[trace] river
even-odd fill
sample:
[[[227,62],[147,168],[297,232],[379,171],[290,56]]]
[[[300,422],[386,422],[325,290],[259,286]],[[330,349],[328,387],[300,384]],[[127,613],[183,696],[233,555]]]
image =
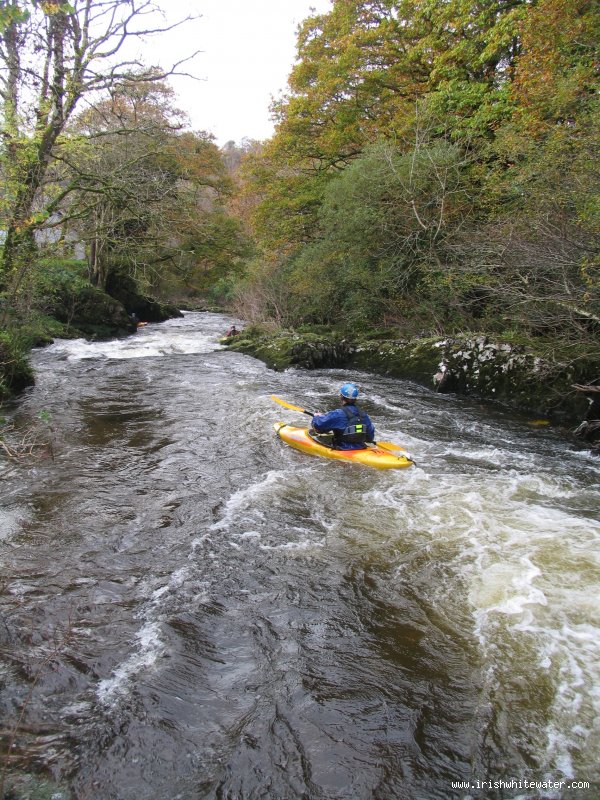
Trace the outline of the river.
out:
[[[0,703],[4,746],[14,736],[9,771],[50,776],[60,788],[52,797],[82,800],[318,799],[591,798],[600,797],[599,461],[552,430],[489,405],[428,390],[408,381],[338,369],[274,372],[255,359],[223,349],[217,340],[232,320],[220,314],[188,313],[182,318],[140,329],[135,336],[107,342],[59,341],[33,353],[37,384],[9,414],[22,427],[41,416],[54,456],[23,463],[1,462]],[[383,471],[306,456],[287,447],[272,430],[278,419],[298,425],[308,418],[274,404],[271,393],[314,411],[333,407],[340,384],[350,379],[360,383],[379,437],[404,444],[418,464],[410,469]]]

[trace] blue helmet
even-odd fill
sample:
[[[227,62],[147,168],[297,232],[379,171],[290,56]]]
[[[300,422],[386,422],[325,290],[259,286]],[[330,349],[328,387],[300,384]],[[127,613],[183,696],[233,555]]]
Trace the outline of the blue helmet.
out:
[[[358,398],[359,392],[359,388],[353,383],[346,383],[341,387],[340,392],[341,396],[347,399],[354,400]]]

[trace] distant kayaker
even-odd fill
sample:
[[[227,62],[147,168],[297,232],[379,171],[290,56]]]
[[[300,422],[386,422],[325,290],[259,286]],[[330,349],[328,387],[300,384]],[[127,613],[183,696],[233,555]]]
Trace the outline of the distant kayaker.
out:
[[[236,327],[234,323],[226,333],[225,335],[227,338],[232,337],[238,334],[239,334],[239,332]]]
[[[341,407],[324,414],[316,414],[312,420],[313,427],[315,434],[333,433],[332,446],[337,449],[349,450],[366,448],[366,443],[374,441],[375,437],[375,429],[368,415],[357,407],[357,399],[359,395],[359,388],[353,383],[345,383],[340,390]]]

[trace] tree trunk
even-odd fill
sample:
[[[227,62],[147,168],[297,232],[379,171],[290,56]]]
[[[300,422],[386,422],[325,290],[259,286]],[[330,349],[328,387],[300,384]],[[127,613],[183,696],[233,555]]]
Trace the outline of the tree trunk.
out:
[[[93,286],[104,291],[106,287],[108,276],[108,268],[102,253],[102,246],[95,237],[90,244],[90,252],[88,266],[88,270],[90,282]]]

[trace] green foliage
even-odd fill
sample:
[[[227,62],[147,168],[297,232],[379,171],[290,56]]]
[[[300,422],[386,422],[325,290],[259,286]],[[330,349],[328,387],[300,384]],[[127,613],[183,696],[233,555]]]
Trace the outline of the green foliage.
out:
[[[33,382],[33,373],[26,356],[26,352],[21,343],[8,331],[0,331],[0,400],[5,399],[29,385]]]
[[[67,292],[75,292],[79,291],[89,284],[88,272],[86,262],[74,259],[48,258],[37,260],[32,269],[33,280],[36,296],[35,305],[39,308],[52,303]]]
[[[453,222],[465,213],[470,201],[466,193],[464,173],[468,172],[469,164],[458,146],[447,142],[435,141],[405,155],[389,143],[378,143],[365,149],[364,153],[330,183],[326,190],[320,213],[320,236],[317,241],[305,247],[294,260],[289,276],[290,290],[299,298],[311,317],[324,321],[344,320],[349,327],[375,323],[418,290],[423,291],[424,276],[432,277],[432,265],[439,265],[445,257]],[[446,273],[437,266],[442,282]]]
[[[163,297],[178,297],[208,295],[214,299],[241,274],[245,260],[253,253],[249,237],[244,233],[240,222],[219,208],[205,212],[198,225],[187,231],[181,231],[181,237],[177,242],[171,241],[168,247],[163,247],[158,253],[161,260],[161,270],[157,277],[148,283],[151,290]]]
[[[239,280],[234,274],[229,273],[212,284],[207,294],[208,299],[211,303],[219,305],[227,306],[231,304],[233,300],[235,292],[235,287]]]
[[[3,34],[10,25],[21,25],[29,20],[30,13],[27,9],[23,9],[16,5],[10,4],[5,0],[0,5],[0,34]]]
[[[274,107],[280,123],[274,148],[294,163],[303,162],[318,168],[344,165],[367,144],[382,136],[402,136],[410,127],[416,104],[421,98],[437,96],[438,108],[452,118],[458,129],[486,138],[491,125],[509,117],[512,110],[506,91],[519,51],[519,34],[528,6],[526,2],[499,3],[494,0],[449,0],[443,3],[412,0],[335,0],[330,14],[309,18],[300,29],[298,51],[300,59],[290,75],[290,95]]]
[[[244,305],[256,319],[281,319],[294,325],[339,323],[354,328],[391,323],[409,331],[510,330],[556,344],[557,352],[577,348],[581,359],[600,358],[600,246],[597,63],[600,22],[599,5],[580,0],[499,3],[491,0],[334,0],[331,13],[309,17],[298,32],[298,61],[290,74],[289,93],[274,106],[279,124],[275,136],[249,163],[244,191],[263,264],[247,271],[243,286]]]
[[[42,346],[50,343],[57,338],[72,338],[73,334],[65,325],[49,314],[32,308],[28,312],[27,316],[19,321],[19,325],[12,328],[12,333],[16,341],[24,351],[36,346]]]

